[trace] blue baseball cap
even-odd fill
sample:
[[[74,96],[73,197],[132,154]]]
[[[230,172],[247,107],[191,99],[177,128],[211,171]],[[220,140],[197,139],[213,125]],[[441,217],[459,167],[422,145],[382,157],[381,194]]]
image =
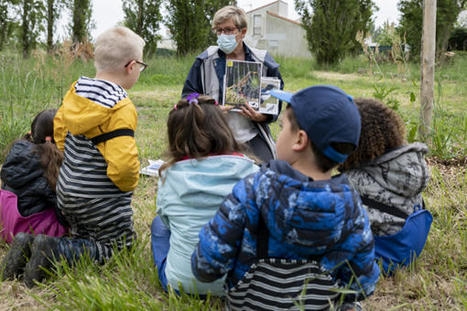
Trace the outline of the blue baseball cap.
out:
[[[330,145],[333,143],[352,143],[355,147],[358,145],[361,129],[361,124],[360,115],[356,106],[353,101],[352,97],[337,87],[329,85],[315,85],[294,93],[277,90],[271,90],[270,94],[275,97],[290,104],[294,112],[299,125],[307,134],[309,138],[320,151],[328,158],[338,163],[344,162],[348,156],[337,151]]]

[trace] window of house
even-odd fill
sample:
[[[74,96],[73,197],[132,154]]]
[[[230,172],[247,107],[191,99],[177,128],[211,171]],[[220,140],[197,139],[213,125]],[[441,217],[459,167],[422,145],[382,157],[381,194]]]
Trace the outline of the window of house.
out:
[[[257,14],[253,16],[253,35],[261,35],[261,15]]]
[[[279,46],[279,41],[277,40],[269,40],[269,48],[278,48]]]

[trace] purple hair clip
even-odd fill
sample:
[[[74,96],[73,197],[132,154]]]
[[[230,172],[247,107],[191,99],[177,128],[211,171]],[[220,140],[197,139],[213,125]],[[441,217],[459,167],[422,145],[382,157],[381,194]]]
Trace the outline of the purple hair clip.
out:
[[[187,100],[189,104],[198,104],[198,100],[197,98],[201,95],[198,93],[193,93],[189,94],[186,98],[186,100]]]
[[[201,95],[198,93],[193,93],[189,94],[186,98],[186,100],[187,100],[189,104],[197,104],[198,102],[197,98]],[[178,109],[177,104],[174,105],[174,110],[176,110]]]

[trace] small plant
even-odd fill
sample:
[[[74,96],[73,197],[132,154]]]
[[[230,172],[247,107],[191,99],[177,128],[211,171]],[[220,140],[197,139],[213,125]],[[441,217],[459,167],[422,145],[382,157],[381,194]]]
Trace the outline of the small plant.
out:
[[[384,85],[379,86],[376,84],[374,84],[373,87],[374,90],[373,95],[376,99],[378,99],[387,105],[387,106],[395,111],[399,111],[400,105],[400,101],[393,97],[388,97],[391,93],[398,89],[397,87],[392,87],[388,88]]]

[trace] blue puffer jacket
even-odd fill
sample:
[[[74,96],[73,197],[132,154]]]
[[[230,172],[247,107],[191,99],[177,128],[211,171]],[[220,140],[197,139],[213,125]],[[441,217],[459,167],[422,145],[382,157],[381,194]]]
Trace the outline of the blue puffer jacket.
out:
[[[367,215],[357,194],[349,185],[344,174],[325,181],[314,181],[295,170],[284,161],[272,161],[267,165],[263,166],[259,172],[251,175],[237,183],[232,192],[222,204],[215,216],[200,232],[200,241],[192,257],[192,271],[199,280],[206,282],[215,280],[227,273],[227,284],[229,288],[235,285],[249,269],[250,265],[258,259],[256,255],[258,223],[259,217],[263,217],[269,231],[268,257],[295,259],[317,259],[322,267],[330,272],[336,280],[340,280],[341,286],[347,286],[363,295],[369,295],[373,292],[379,276],[379,266],[375,263],[374,242]],[[358,283],[352,278],[353,272],[357,278]]]

